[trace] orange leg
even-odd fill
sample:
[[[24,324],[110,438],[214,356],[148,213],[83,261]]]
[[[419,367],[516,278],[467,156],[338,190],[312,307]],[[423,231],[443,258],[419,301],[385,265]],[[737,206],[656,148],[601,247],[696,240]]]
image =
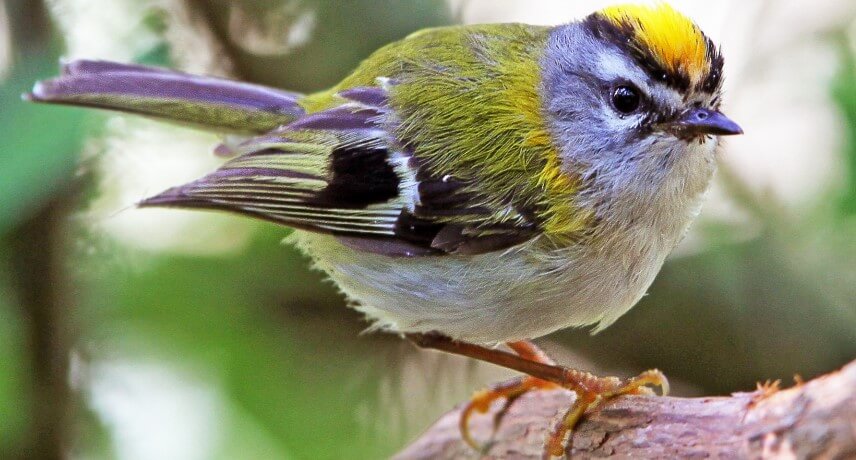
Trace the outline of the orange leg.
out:
[[[648,386],[659,386],[665,396],[668,392],[668,381],[662,373],[656,370],[648,371],[634,378],[623,380],[613,377],[601,378],[585,372],[558,366],[536,346],[530,342],[512,342],[507,345],[518,354],[457,341],[438,334],[408,334],[408,338],[420,347],[448,352],[488,362],[524,373],[528,376],[477,393],[462,413],[460,425],[463,439],[477,450],[483,450],[471,438],[468,428],[468,421],[473,412],[486,412],[494,400],[506,398],[506,404],[494,420],[494,431],[512,402],[530,390],[562,387],[574,391],[577,395],[574,404],[555,426],[545,444],[545,458],[563,455],[571,446],[569,436],[578,422],[588,410],[596,407],[604,401],[619,396],[629,394],[654,394]]]
[[[510,348],[522,358],[541,363],[551,365],[555,365],[555,362],[539,347],[531,341],[518,341],[516,342],[508,342],[506,345]]]

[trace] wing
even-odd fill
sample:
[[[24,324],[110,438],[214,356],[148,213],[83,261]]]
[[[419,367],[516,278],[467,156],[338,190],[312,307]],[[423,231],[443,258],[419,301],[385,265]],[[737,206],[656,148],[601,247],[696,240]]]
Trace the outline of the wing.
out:
[[[395,137],[393,126],[396,117],[389,105],[386,89],[379,87],[360,87],[338,92],[338,105],[310,115],[261,137],[252,138],[233,148],[234,158],[211,175],[143,201],[140,206],[195,208],[229,211],[267,220],[292,227],[335,235],[346,244],[368,251],[395,256],[416,256],[461,253],[474,254],[504,249],[521,243],[537,235],[538,230],[532,219],[510,205],[498,207],[480,195],[475,185],[446,174],[438,176],[427,171],[414,154],[415,147]]]

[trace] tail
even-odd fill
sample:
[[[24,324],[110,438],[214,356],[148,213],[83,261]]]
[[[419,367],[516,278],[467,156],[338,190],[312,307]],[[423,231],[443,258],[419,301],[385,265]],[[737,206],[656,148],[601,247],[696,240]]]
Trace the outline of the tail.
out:
[[[298,102],[302,95],[266,87],[219,78],[198,76],[160,68],[100,61],[81,60],[63,64],[61,76],[36,83],[31,93],[24,95],[25,99],[37,102],[93,107],[136,114],[213,131],[240,133],[264,133],[293,121],[305,114]]]

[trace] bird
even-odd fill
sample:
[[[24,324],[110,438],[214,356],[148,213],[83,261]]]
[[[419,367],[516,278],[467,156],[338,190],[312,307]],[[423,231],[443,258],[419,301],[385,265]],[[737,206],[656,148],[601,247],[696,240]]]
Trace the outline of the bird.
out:
[[[469,434],[469,417],[504,399],[506,407],[527,391],[556,388],[572,389],[578,396],[545,441],[545,456],[561,456],[569,450],[574,426],[585,413],[608,399],[627,394],[653,394],[652,386],[668,393],[668,381],[661,371],[651,370],[629,379],[602,377],[558,365],[531,341],[564,328],[591,327],[597,333],[613,323],[643,297],[670,253],[684,237],[700,210],[715,173],[722,136],[743,134],[741,127],[722,113],[724,60],[720,48],[689,18],[667,3],[613,5],[559,26],[507,24],[453,26],[422,30],[378,50],[333,88],[307,95],[238,81],[133,64],[81,59],[63,63],[60,76],[37,83],[25,98],[35,102],[93,107],[134,114],[214,132],[229,138],[215,150],[225,158],[221,167],[208,175],[141,201],[138,206],[224,211],[267,221],[294,229],[288,240],[310,257],[376,330],[399,334],[423,348],[446,351],[518,370],[522,377],[477,393],[461,412],[461,437],[476,449],[484,448]]]

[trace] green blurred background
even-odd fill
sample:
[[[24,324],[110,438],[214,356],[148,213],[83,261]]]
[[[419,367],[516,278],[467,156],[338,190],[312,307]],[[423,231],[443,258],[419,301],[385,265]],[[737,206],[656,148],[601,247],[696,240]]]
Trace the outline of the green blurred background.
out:
[[[0,458],[230,459],[235,458],[384,458],[397,451],[435,419],[480,386],[510,375],[497,368],[417,350],[394,336],[360,333],[367,325],[298,253],[280,243],[288,230],[231,216],[132,209],[134,201],[212,170],[217,161],[208,152],[219,139],[188,130],[77,109],[27,105],[19,99],[35,80],[55,74],[59,57],[93,57],[171,66],[305,91],[320,89],[337,81],[374,48],[421,28],[459,22],[568,20],[611,2],[514,1],[274,0],[4,0],[0,12]],[[723,44],[728,61],[728,106],[749,134],[723,148],[723,167],[710,204],[687,241],[669,261],[645,300],[610,329],[592,338],[587,331],[564,331],[539,341],[564,363],[627,376],[653,366],[664,370],[684,395],[717,394],[753,389],[756,381],[817,376],[856,358],[856,10],[851,0],[817,0],[810,11],[772,1],[735,1],[706,6],[677,1]]]

